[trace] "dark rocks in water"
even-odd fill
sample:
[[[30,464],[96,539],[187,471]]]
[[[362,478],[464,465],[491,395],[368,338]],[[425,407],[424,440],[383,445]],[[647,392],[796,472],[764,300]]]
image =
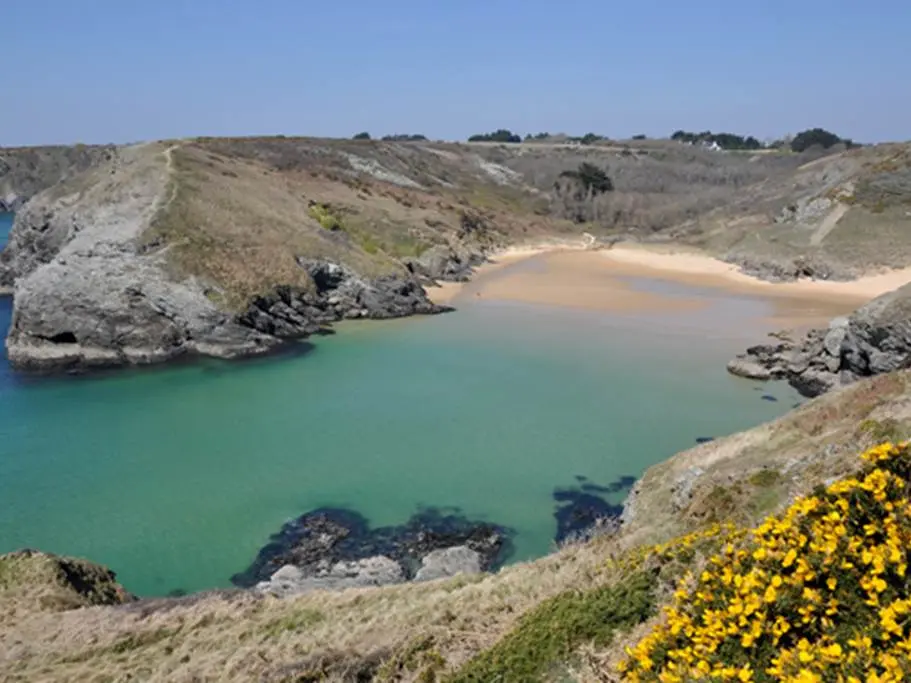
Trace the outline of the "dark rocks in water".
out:
[[[768,394],[761,395],[761,399],[768,402],[777,402],[778,400],[777,398],[773,396]]]
[[[350,576],[367,569],[387,575],[394,573],[385,565],[391,562],[398,565],[403,579],[413,578],[422,567],[422,560],[435,551],[463,547],[477,555],[477,564],[482,572],[499,566],[511,551],[512,530],[490,523],[472,521],[454,511],[445,511],[435,508],[422,509],[403,525],[372,528],[363,516],[351,510],[332,508],[320,508],[286,523],[261,550],[248,569],[231,577],[232,583],[242,587],[250,587],[269,579],[280,569],[289,565],[300,569],[303,577],[338,578],[339,573]],[[381,559],[383,567],[375,567]]]
[[[702,444],[711,442],[715,440],[715,437],[697,437],[695,441],[696,441],[696,443],[701,445]]]
[[[760,379],[785,379],[803,396],[811,398],[837,387],[852,383],[862,378],[911,367],[911,283],[880,296],[858,309],[848,317],[840,317],[832,320],[827,329],[813,329],[797,341],[782,339],[780,344],[751,347],[729,363],[728,370],[734,374]]]
[[[619,528],[620,518],[623,511],[623,505],[609,502],[601,494],[615,494],[631,489],[636,477],[624,476],[607,485],[599,485],[585,482],[580,487],[555,489],[553,499],[560,504],[555,511],[557,526],[555,541],[559,544],[587,539],[602,533],[608,533]]]
[[[307,273],[313,282],[313,290],[283,286],[277,287],[267,295],[257,297],[237,319],[239,324],[277,338],[297,338],[326,333],[326,326],[338,320],[357,318],[381,319],[447,312],[452,308],[432,303],[416,278],[392,275],[366,280],[344,266],[326,261],[299,258],[298,263]]]
[[[583,483],[587,481],[588,481],[588,477],[587,477],[583,475],[575,475],[575,478],[578,482]]]

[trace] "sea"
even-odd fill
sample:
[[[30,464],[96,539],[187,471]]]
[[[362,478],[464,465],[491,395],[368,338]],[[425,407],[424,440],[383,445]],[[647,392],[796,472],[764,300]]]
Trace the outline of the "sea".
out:
[[[50,378],[22,376],[0,361],[0,553],[26,547],[87,558],[111,567],[128,590],[146,597],[230,586],[230,577],[248,566],[264,543],[289,519],[323,506],[360,512],[374,526],[399,525],[424,508],[444,508],[515,530],[510,562],[532,559],[555,550],[557,494],[585,483],[607,487],[610,503],[621,504],[627,490],[610,484],[632,477],[700,440],[730,434],[783,415],[800,399],[785,384],[758,384],[728,376],[724,363],[744,345],[750,323],[762,318],[762,301],[736,300],[648,279],[632,285],[671,296],[708,296],[712,301],[700,312],[624,314],[494,301],[468,301],[455,312],[439,316],[339,324],[336,334],[301,342],[287,355],[243,361],[202,360],[172,366]],[[0,334],[5,335],[12,311],[12,299],[0,297]],[[0,240],[6,238],[13,216],[0,214]]]

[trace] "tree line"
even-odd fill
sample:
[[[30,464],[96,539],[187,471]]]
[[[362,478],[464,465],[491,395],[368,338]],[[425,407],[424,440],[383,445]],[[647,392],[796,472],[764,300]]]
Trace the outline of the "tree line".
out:
[[[849,148],[857,146],[851,139],[843,138],[827,130],[818,127],[803,131],[792,137],[765,143],[750,135],[746,136],[727,132],[714,133],[710,131],[696,132],[677,130],[670,136],[671,140],[688,144],[716,144],[724,150],[788,149],[798,153],[814,147],[828,149],[841,143]],[[611,138],[590,132],[582,136],[569,136],[544,132],[528,134],[523,138],[509,129],[502,128],[490,133],[474,134],[467,139],[470,142],[519,143],[524,142],[538,142],[554,139],[584,145],[588,145],[603,141],[607,141]],[[426,141],[427,137],[421,134],[392,134],[381,137],[382,141]],[[372,140],[371,135],[367,132],[361,132],[352,137],[356,140]],[[648,137],[643,134],[633,135],[633,140],[644,140]]]
[[[850,148],[857,145],[851,140],[843,138],[829,131],[818,127],[803,131],[790,138],[784,138],[768,143],[761,142],[753,136],[746,136],[730,133],[715,133],[708,131],[697,133],[678,130],[671,135],[671,139],[680,142],[691,144],[710,144],[714,143],[726,150],[788,149],[798,153],[815,146],[828,149],[838,144],[843,144]]]

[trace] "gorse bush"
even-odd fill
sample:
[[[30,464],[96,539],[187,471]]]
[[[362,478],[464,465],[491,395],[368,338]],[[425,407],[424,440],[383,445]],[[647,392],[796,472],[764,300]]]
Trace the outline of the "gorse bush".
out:
[[[906,680],[911,669],[911,576],[907,575],[911,546],[911,454],[907,445],[886,443],[864,452],[865,467],[855,476],[842,480],[797,501],[782,515],[770,518],[740,539],[725,543],[721,551],[710,557],[699,575],[684,575],[661,623],[633,647],[619,666],[627,681],[702,681],[887,682]]]

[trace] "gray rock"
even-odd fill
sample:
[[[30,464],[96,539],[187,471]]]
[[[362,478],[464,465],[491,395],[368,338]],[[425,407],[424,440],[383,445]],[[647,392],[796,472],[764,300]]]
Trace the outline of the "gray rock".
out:
[[[772,370],[761,363],[746,356],[739,356],[727,363],[727,370],[731,374],[749,379],[758,380],[767,380],[772,378]]]
[[[781,354],[770,353],[767,347],[753,347],[729,363],[728,369],[736,375],[745,370],[757,378],[763,378],[763,373],[757,366],[764,369],[773,377],[785,377],[803,396],[812,397],[861,378],[911,367],[911,284],[876,298],[847,317],[834,319],[826,330],[812,330],[790,350],[790,361],[781,365]]]
[[[297,595],[314,590],[335,590],[347,588],[389,585],[405,581],[405,575],[401,565],[385,556],[377,556],[357,561],[335,563],[311,575],[293,565],[285,565],[275,572],[268,581],[261,582],[254,587],[258,591],[282,597]]]
[[[187,354],[232,358],[266,353],[288,339],[312,335],[328,323],[350,317],[384,318],[437,313],[451,309],[433,304],[415,278],[404,274],[368,280],[339,264],[302,259],[297,260],[313,281],[313,288],[299,291],[286,287],[253,301],[241,316],[226,315],[212,300],[206,287],[192,278],[179,279],[170,273],[164,251],[140,246],[142,236],[168,197],[167,148],[136,145],[109,151],[107,161],[69,183],[55,186],[33,197],[17,214],[9,243],[0,256],[0,289],[13,289],[14,312],[6,343],[10,363],[18,369],[49,371],[162,362]]]
[[[425,283],[429,284],[438,281],[464,282],[470,279],[475,267],[486,261],[486,256],[480,251],[471,251],[467,249],[457,249],[448,245],[437,245],[427,250],[419,257],[406,262],[408,269]]]
[[[32,197],[64,179],[108,160],[115,150],[114,146],[75,145],[73,146],[48,146],[38,147],[0,148],[0,211],[17,211]]]
[[[829,355],[840,359],[842,351],[842,347],[849,330],[849,320],[845,317],[840,317],[832,320],[829,325],[828,332],[825,337],[823,343],[825,350]]]
[[[808,397],[814,397],[822,394],[839,385],[839,376],[831,372],[813,368],[811,368],[799,375],[794,375],[788,378],[788,382],[792,386],[802,395]]]
[[[705,473],[703,469],[697,466],[692,466],[685,472],[672,484],[671,491],[671,504],[674,510],[681,511],[689,506],[692,495],[692,491],[698,479]]]
[[[424,581],[454,576],[458,574],[477,574],[482,572],[482,559],[479,553],[465,546],[457,546],[430,552],[423,558],[421,566],[414,577],[414,581]]]

